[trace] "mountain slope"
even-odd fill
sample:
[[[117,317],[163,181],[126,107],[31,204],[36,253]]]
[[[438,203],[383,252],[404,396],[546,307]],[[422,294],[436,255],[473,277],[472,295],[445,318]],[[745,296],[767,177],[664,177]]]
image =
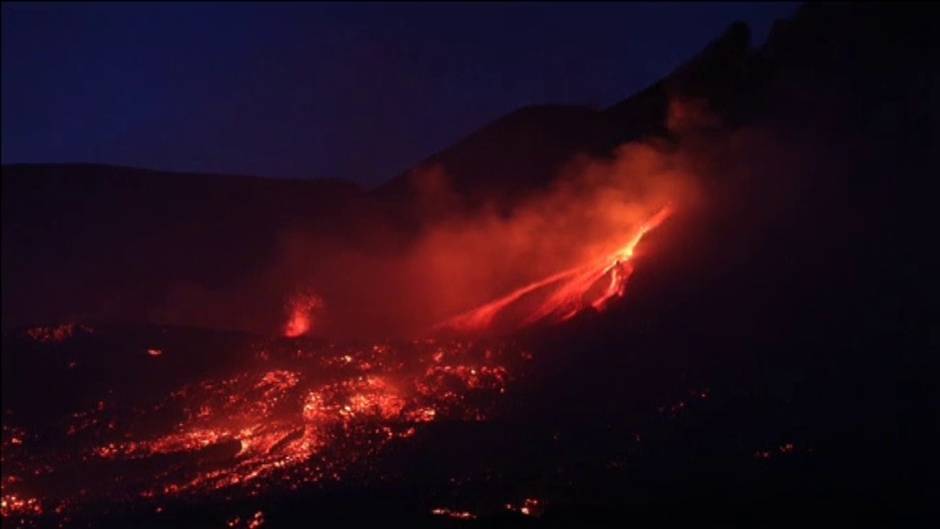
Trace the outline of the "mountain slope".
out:
[[[571,161],[582,155],[605,157],[621,143],[650,137],[675,142],[668,102],[699,98],[717,116],[720,131],[755,125],[785,131],[820,150],[833,146],[844,152],[780,154],[776,157],[845,156],[865,170],[850,178],[845,170],[814,180],[764,176],[742,181],[716,176],[713,201],[735,199],[745,184],[754,201],[723,206],[730,212],[743,205],[753,206],[747,214],[761,214],[760,195],[774,196],[785,186],[796,194],[824,182],[832,190],[852,179],[850,190],[856,207],[875,212],[896,208],[884,221],[893,239],[908,234],[904,227],[926,223],[930,193],[882,181],[887,173],[904,173],[912,184],[930,185],[923,163],[935,139],[936,83],[936,53],[926,21],[904,6],[806,6],[790,21],[776,25],[765,47],[750,49],[747,28],[737,24],[669,77],[605,110],[559,105],[523,108],[491,123],[368,194],[340,182],[311,181],[301,182],[200,175],[170,175],[153,171],[85,165],[3,166],[3,328],[34,322],[78,318],[148,320],[269,331],[281,324],[284,301],[302,271],[316,267],[323,252],[366,248],[381,255],[398,251],[426,226],[488,204],[509,212],[519,201],[548,187]],[[765,160],[767,174],[779,173],[782,160]],[[718,146],[702,140],[697,148],[706,152]],[[306,251],[283,250],[292,240]],[[800,130],[800,121],[816,124]],[[910,235],[910,248],[920,235]]]

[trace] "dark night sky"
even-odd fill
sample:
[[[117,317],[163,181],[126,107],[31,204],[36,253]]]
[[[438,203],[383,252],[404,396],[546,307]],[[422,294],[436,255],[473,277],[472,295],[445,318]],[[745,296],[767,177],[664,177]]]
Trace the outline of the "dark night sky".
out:
[[[2,162],[98,162],[168,170],[246,174],[295,178],[342,177],[370,186],[388,178],[488,122],[523,105],[544,103],[611,104],[655,81],[700,50],[736,19],[750,24],[756,40],[763,41],[774,19],[793,14],[796,4],[390,4],[50,4],[4,3],[2,9]]]

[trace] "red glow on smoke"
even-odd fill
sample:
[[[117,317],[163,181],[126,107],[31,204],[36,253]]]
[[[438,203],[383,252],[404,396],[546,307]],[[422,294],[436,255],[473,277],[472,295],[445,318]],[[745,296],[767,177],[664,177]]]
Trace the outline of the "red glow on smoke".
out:
[[[315,295],[311,294],[302,294],[294,297],[289,305],[289,315],[283,333],[285,337],[293,338],[305,335],[309,333],[313,330],[315,316],[324,306],[322,299]]]
[[[293,489],[310,484],[345,480],[354,467],[368,463],[391,444],[412,441],[435,422],[488,421],[522,366],[532,361],[532,354],[509,341],[473,339],[447,331],[448,338],[413,339],[429,329],[476,333],[565,321],[584,311],[602,311],[625,293],[640,242],[671,215],[681,197],[658,178],[648,191],[618,187],[636,173],[663,176],[662,157],[647,149],[635,149],[619,157],[610,186],[595,183],[613,170],[603,163],[586,177],[525,205],[508,218],[483,214],[430,229],[388,263],[337,252],[336,262],[324,264],[326,278],[355,277],[332,291],[323,289],[330,302],[329,319],[324,318],[324,299],[303,289],[288,300],[283,320],[273,314],[280,336],[252,346],[249,364],[236,364],[131,404],[103,392],[98,402],[71,410],[41,444],[24,432],[4,433],[4,476],[25,476],[24,481],[4,486],[4,518],[38,516],[58,508],[80,510],[86,506],[135,500],[149,502],[150,509],[161,508],[168,499],[220,493],[256,495],[280,485]],[[362,346],[376,320],[409,339]],[[72,337],[78,326],[37,329],[29,335],[35,341],[56,343]],[[357,338],[341,345],[303,338],[315,334],[325,339],[337,324]],[[528,498],[506,508],[525,516],[538,516],[544,507],[540,499]],[[181,356],[154,347],[144,349],[155,367],[169,366]],[[261,512],[226,519],[229,527],[259,527],[266,522]],[[436,507],[431,514],[459,520],[476,518],[472,511]],[[434,326],[435,322],[504,293],[495,299]],[[153,473],[133,474],[135,468],[161,468]],[[73,482],[57,477],[80,476]]]

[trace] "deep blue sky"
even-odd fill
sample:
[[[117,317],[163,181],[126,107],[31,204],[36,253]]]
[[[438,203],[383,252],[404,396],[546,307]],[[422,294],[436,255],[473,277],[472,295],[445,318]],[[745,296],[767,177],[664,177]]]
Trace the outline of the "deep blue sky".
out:
[[[346,4],[158,3],[56,4],[4,3],[2,7],[2,162],[98,162],[171,170],[227,173],[299,178],[342,177],[373,186],[488,122],[523,105],[552,102],[609,105],[654,82],[700,50],[736,19],[749,23],[757,41],[763,41],[774,19],[793,14],[796,4]]]

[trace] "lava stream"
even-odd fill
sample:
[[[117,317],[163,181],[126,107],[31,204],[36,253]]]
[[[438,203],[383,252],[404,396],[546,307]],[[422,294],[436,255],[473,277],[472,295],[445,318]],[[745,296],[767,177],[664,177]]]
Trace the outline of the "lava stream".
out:
[[[565,321],[590,306],[597,310],[603,309],[611,299],[623,296],[626,284],[633,272],[632,261],[636,247],[647,233],[657,227],[672,214],[673,208],[668,204],[642,224],[630,240],[613,252],[586,264],[579,265],[521,287],[502,297],[445,321],[437,327],[466,332],[479,332],[488,329],[496,317],[528,295],[544,289],[551,289],[546,298],[522,320],[520,327],[545,320]],[[610,277],[609,283],[603,291],[589,300],[591,291],[606,276]]]

